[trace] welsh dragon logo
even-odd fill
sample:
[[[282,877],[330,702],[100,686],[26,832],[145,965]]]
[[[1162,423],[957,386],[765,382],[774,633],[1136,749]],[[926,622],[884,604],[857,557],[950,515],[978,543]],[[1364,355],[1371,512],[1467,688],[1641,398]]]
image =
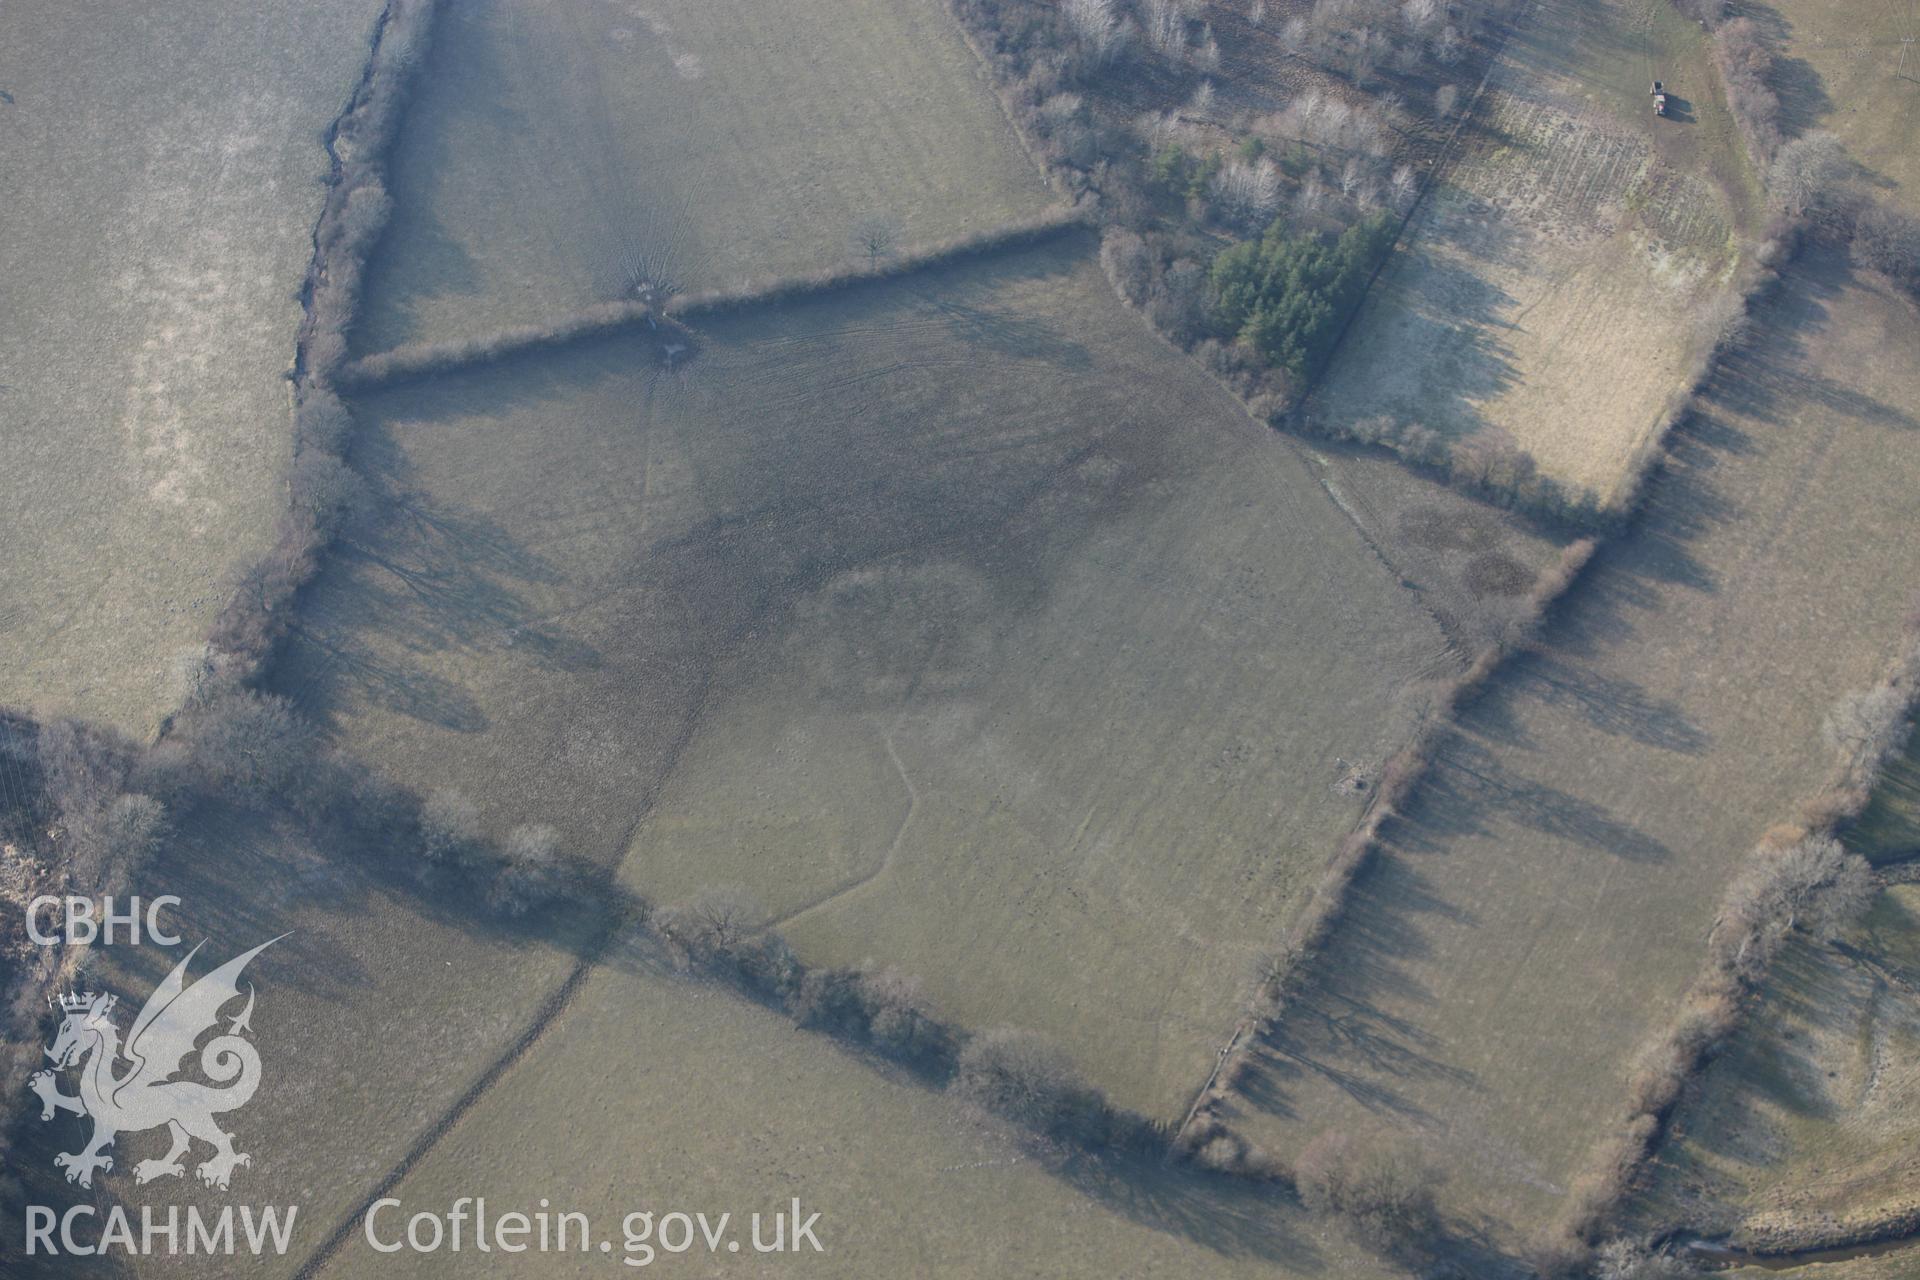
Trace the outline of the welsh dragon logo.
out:
[[[195,1169],[200,1180],[209,1187],[227,1190],[234,1168],[251,1164],[251,1156],[235,1150],[233,1137],[215,1124],[214,1116],[242,1108],[253,1096],[261,1078],[260,1054],[246,1038],[255,1001],[251,983],[243,1010],[199,1050],[199,1068],[215,1085],[174,1078],[204,1032],[217,1028],[221,1008],[240,995],[238,981],[244,967],[279,937],[239,955],[191,985],[186,982],[187,967],[200,948],[197,944],[155,989],[131,1025],[124,1047],[112,1017],[116,997],[106,994],[62,995],[58,1006],[65,1016],[47,1053],[55,1068],[34,1073],[28,1086],[41,1099],[43,1121],[64,1110],[93,1119],[91,1140],[78,1152],[53,1157],[69,1181],[90,1188],[95,1171],[111,1172],[115,1161],[106,1152],[118,1135],[167,1126],[173,1143],[164,1158],[141,1160],[133,1167],[137,1184],[185,1173],[181,1160],[196,1139],[213,1147],[215,1153]],[[79,1066],[78,1095],[60,1093],[57,1072]],[[130,1066],[115,1074],[123,1058]]]

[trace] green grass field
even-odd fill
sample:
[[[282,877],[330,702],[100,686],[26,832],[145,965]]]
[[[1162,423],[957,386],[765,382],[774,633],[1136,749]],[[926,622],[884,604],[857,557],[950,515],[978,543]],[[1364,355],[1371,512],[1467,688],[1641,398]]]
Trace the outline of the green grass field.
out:
[[[25,704],[41,715],[78,714],[143,734],[179,702],[173,657],[202,640],[226,596],[228,575],[267,548],[284,501],[281,484],[291,446],[285,371],[301,311],[293,295],[305,268],[328,162],[319,135],[344,102],[365,56],[377,0],[331,0],[173,13],[119,5],[109,14],[58,3],[15,3],[0,11],[0,171],[6,175],[7,222],[0,258],[9,303],[0,309],[0,519],[0,703]]]
[[[1426,426],[1445,438],[1514,445],[1533,455],[1543,473],[1609,501],[1714,334],[1706,312],[1728,285],[1738,253],[1737,229],[1752,219],[1752,182],[1699,31],[1662,0],[1617,0],[1577,6],[1549,1],[1534,5],[1502,53],[1472,119],[1307,409],[1326,426],[1381,418]],[[1656,76],[1685,101],[1668,120],[1653,117],[1646,89]]]
[[[1121,310],[1078,241],[715,325],[694,362],[657,376],[639,338],[616,339],[369,397],[366,460],[397,493],[397,515],[332,568],[313,593],[281,683],[401,778],[462,784],[500,821],[549,820],[647,897],[670,903],[710,887],[741,888],[816,962],[890,962],[923,977],[938,1008],[965,1025],[1026,1024],[1056,1036],[1127,1105],[1176,1115],[1205,1072],[1252,969],[1361,806],[1335,784],[1388,754],[1419,706],[1419,681],[1457,668],[1442,632],[1362,541],[1287,442],[1257,429],[1205,377]]]
[[[1317,994],[1285,1019],[1239,1121],[1251,1136],[1292,1153],[1322,1127],[1413,1133],[1454,1175],[1455,1204],[1520,1227],[1550,1214],[1598,1129],[1621,1105],[1629,1062],[1640,1043],[1665,1024],[1696,971],[1723,886],[1761,832],[1822,781],[1829,764],[1818,727],[1833,697],[1872,682],[1895,643],[1906,600],[1920,579],[1899,532],[1920,514],[1920,466],[1909,449],[1920,369],[1900,335],[1913,323],[1910,305],[1820,259],[1792,270],[1782,296],[1760,317],[1757,344],[1727,361],[1702,416],[1684,432],[1637,528],[1604,551],[1549,628],[1543,652],[1519,661],[1467,715],[1377,869],[1367,876],[1321,968]]]
[[[767,8],[740,0],[587,0],[583,3],[508,4],[491,1],[448,9],[392,164],[397,213],[379,256],[357,341],[363,350],[474,334],[545,319],[623,293],[630,262],[657,263],[682,286],[704,288],[854,262],[854,226],[870,214],[890,220],[903,247],[983,230],[1044,207],[1050,197],[938,0],[849,0]]]

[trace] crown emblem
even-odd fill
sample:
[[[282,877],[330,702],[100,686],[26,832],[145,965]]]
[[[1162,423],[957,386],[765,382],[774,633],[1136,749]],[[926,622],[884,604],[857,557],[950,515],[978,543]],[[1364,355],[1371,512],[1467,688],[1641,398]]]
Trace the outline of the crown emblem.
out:
[[[68,1013],[88,1011],[97,996],[90,992],[77,993],[68,992],[59,996],[59,1005],[61,1010]],[[114,997],[108,996],[102,1008],[103,1013],[111,1006]]]

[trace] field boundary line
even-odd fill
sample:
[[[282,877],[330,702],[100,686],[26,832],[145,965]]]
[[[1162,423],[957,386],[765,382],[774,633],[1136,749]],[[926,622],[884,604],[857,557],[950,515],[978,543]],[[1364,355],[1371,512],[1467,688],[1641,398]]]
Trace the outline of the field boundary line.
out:
[[[341,391],[367,391],[409,379],[459,371],[535,351],[644,326],[661,337],[661,353],[667,362],[696,343],[684,320],[807,300],[851,288],[915,276],[969,259],[1034,246],[1088,227],[1087,215],[1073,206],[1055,205],[1035,217],[1004,223],[977,234],[936,242],[867,264],[763,280],[737,288],[674,296],[661,304],[635,299],[596,303],[552,320],[514,327],[479,336],[411,344],[364,356],[346,365],[333,381]]]
[[[1456,160],[1457,144],[1462,133],[1473,120],[1492,78],[1501,65],[1507,48],[1520,24],[1533,16],[1535,0],[1526,0],[1525,4],[1507,20],[1499,43],[1490,54],[1487,67],[1466,106],[1459,112],[1453,127],[1434,162],[1428,169],[1413,200],[1400,220],[1393,239],[1375,265],[1360,296],[1339,328],[1310,384],[1302,392],[1291,415],[1299,416],[1326,376],[1352,328],[1373,297],[1376,284],[1396,256],[1412,222],[1427,202],[1427,198],[1445,172],[1450,172]]]

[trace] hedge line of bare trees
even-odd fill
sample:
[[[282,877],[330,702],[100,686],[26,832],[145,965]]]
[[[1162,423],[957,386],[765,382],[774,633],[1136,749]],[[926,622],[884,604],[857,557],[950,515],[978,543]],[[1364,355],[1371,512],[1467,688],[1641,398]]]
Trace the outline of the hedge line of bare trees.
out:
[[[983,232],[900,251],[876,231],[863,257],[849,265],[750,282],[734,288],[673,295],[662,304],[646,298],[597,303],[549,322],[520,326],[477,337],[411,344],[368,355],[345,365],[336,375],[335,385],[348,390],[363,390],[413,377],[444,373],[643,324],[657,337],[659,350],[668,362],[696,345],[698,337],[677,322],[748,307],[785,303],[963,261],[976,256],[1036,244],[1086,224],[1085,212],[1071,207],[1056,206],[1030,218],[1011,221]]]
[[[1095,1155],[1163,1153],[1167,1145],[1161,1125],[1115,1105],[1082,1078],[1067,1057],[1036,1033],[1007,1027],[975,1034],[941,1020],[928,1005],[918,980],[893,969],[822,968],[805,965],[776,931],[760,927],[758,909],[736,892],[710,891],[681,906],[652,910],[648,927],[687,965],[786,1011],[795,1023],[900,1062],[963,1099],[1014,1124],[1057,1151]]]
[[[1740,18],[1720,26],[1711,42],[1712,58],[1721,75],[1729,109],[1741,131],[1755,165],[1764,169],[1781,143],[1780,100],[1769,82],[1776,57],[1757,23],[1749,18]]]
[[[1745,1010],[1757,998],[1776,955],[1795,936],[1826,942],[1844,931],[1868,911],[1878,890],[1866,860],[1847,852],[1836,836],[1864,811],[1875,782],[1908,742],[1920,679],[1920,602],[1915,602],[1900,652],[1877,685],[1839,698],[1823,724],[1823,739],[1834,757],[1829,779],[1802,807],[1799,819],[1768,831],[1726,892],[1708,940],[1708,955],[1673,1024],[1643,1049],[1629,1077],[1623,1111],[1590,1153],[1586,1169],[1574,1182],[1559,1218],[1538,1246],[1545,1273],[1566,1274],[1585,1262],[1593,1242],[1659,1140],[1666,1120],[1685,1087],[1740,1025]]]
[[[289,506],[281,518],[272,549],[244,574],[215,623],[210,639],[213,663],[243,683],[261,669],[289,625],[293,597],[318,569],[320,556],[364,496],[364,484],[345,459],[353,424],[332,383],[346,361],[348,338],[368,258],[383,231],[392,206],[383,181],[383,160],[396,132],[411,75],[425,56],[436,0],[391,0],[381,15],[360,83],[325,137],[332,160],[327,196],[314,233],[314,250],[303,289],[304,311],[293,370],[294,446]]]
[[[1245,1165],[1260,1173],[1273,1168],[1271,1157],[1232,1135],[1220,1112],[1252,1070],[1259,1040],[1268,1035],[1304,986],[1313,961],[1325,950],[1341,918],[1354,882],[1378,850],[1385,826],[1399,814],[1433,761],[1457,714],[1484,688],[1494,671],[1510,656],[1531,646],[1550,606],[1571,587],[1597,548],[1594,539],[1583,538],[1566,545],[1556,563],[1539,575],[1505,635],[1481,651],[1461,674],[1437,687],[1423,720],[1380,770],[1367,807],[1353,831],[1346,836],[1273,953],[1265,960],[1243,1015],[1231,1034],[1212,1078],[1204,1085],[1175,1137],[1176,1147],[1213,1167],[1231,1170]]]

